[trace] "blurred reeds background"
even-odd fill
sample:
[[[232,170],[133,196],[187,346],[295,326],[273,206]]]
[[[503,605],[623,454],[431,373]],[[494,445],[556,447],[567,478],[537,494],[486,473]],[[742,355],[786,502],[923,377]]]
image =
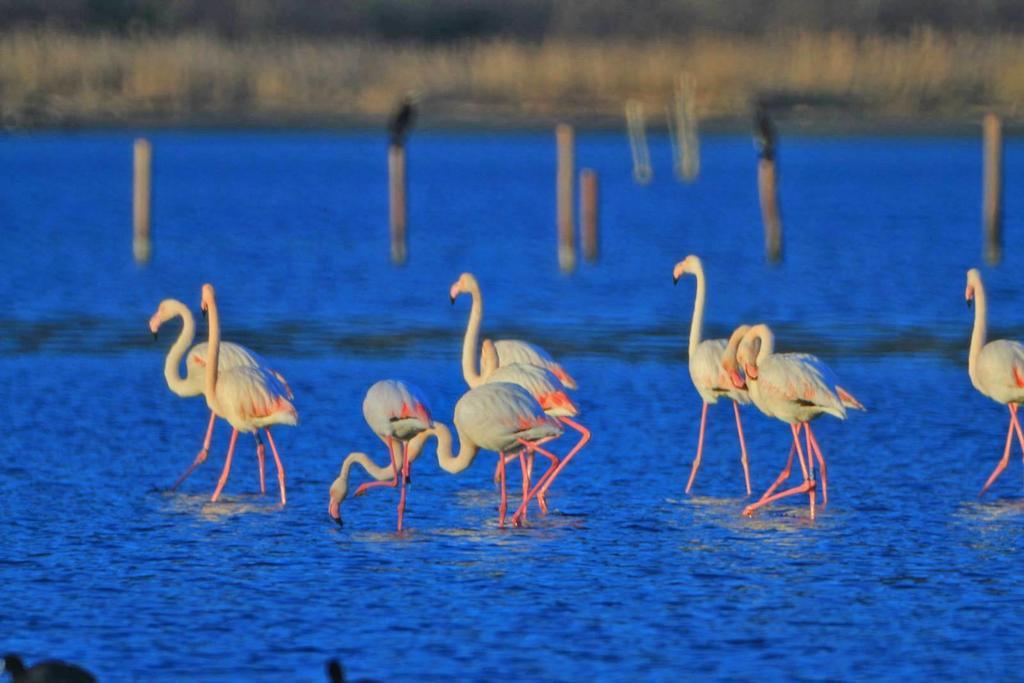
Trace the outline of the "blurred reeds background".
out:
[[[6,126],[106,123],[369,123],[387,115],[400,95],[415,89],[423,101],[427,120],[500,124],[545,123],[558,116],[593,122],[621,122],[624,100],[633,97],[648,104],[657,124],[682,71],[697,76],[698,112],[703,119],[746,119],[755,98],[797,118],[926,119],[975,122],[980,111],[992,108],[1013,119],[1024,92],[1024,41],[1015,29],[1024,16],[998,21],[1000,3],[988,2],[990,24],[974,29],[923,21],[911,12],[895,25],[856,19],[868,9],[913,4],[902,0],[764,2],[792,13],[805,6],[836,6],[839,17],[830,21],[754,20],[739,12],[753,26],[724,20],[643,30],[634,25],[647,6],[688,7],[757,7],[751,2],[614,2],[624,20],[578,30],[559,29],[549,10],[544,28],[519,16],[531,8],[563,8],[557,0],[520,3],[518,23],[501,20],[507,5],[450,1],[425,4],[449,10],[439,18],[408,12],[424,26],[402,17],[401,10],[425,5],[397,0],[364,4],[388,9],[398,19],[399,35],[389,35],[387,19],[373,15],[362,31],[320,25],[318,30],[274,24],[274,2],[211,1],[207,5],[241,12],[264,7],[263,24],[249,17],[249,31],[225,30],[186,13],[167,26],[153,18],[159,5],[143,2],[53,2],[65,11],[14,12],[15,0],[0,0],[0,16],[10,18],[0,36],[0,116]],[[308,10],[310,23],[332,3],[294,2],[291,13]],[[970,10],[973,3],[937,0],[925,5]],[[490,23],[480,20],[480,6],[498,14]],[[573,11],[585,16],[589,2],[579,2]],[[460,10],[479,20],[458,23]],[[350,16],[341,27],[360,24]],[[169,7],[201,5],[167,2]]]

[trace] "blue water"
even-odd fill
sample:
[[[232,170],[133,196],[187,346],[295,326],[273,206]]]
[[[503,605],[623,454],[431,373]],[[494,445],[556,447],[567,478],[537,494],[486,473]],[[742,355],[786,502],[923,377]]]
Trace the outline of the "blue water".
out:
[[[963,304],[964,271],[980,261],[980,144],[971,138],[786,138],[781,157],[786,256],[778,268],[764,265],[751,145],[746,137],[705,137],[700,181],[687,187],[672,180],[667,139],[653,139],[657,179],[647,187],[633,185],[623,136],[580,133],[577,160],[601,174],[602,259],[567,277],[557,271],[554,246],[553,139],[549,134],[420,134],[410,144],[409,264],[388,265],[384,148],[379,134],[155,133],[154,259],[142,269],[130,257],[131,132],[14,135],[0,138],[0,301],[0,395],[4,409],[0,505],[0,648],[34,659],[55,656],[82,663],[106,680],[322,680],[325,659],[341,657],[350,676],[397,680],[561,680],[798,679],[1015,678],[1024,661],[1016,636],[1024,627],[1022,474],[1017,458],[984,500],[976,495],[1001,454],[1008,414],[971,388],[965,363],[972,316]],[[435,416],[447,421],[463,386],[458,357],[469,301],[448,305],[448,287],[464,269],[477,273],[485,294],[487,335],[531,338],[556,355],[579,381],[578,401],[595,438],[551,490],[552,513],[521,529],[497,529],[491,453],[454,478],[425,457],[414,466],[404,537],[393,534],[397,496],[387,488],[345,502],[343,529],[327,519],[327,490],[347,452],[366,449],[381,463],[386,455],[360,416],[363,392],[377,378],[402,377],[425,388]],[[703,256],[709,280],[707,333],[723,336],[740,321],[772,323],[781,349],[813,352],[824,358],[870,411],[814,427],[829,462],[830,504],[814,522],[807,519],[806,498],[793,498],[747,520],[731,409],[712,407],[704,462],[692,498],[682,494],[697,439],[700,405],[684,367],[693,282],[670,283],[672,265],[690,252]],[[173,329],[153,343],[146,323],[161,298],[176,297],[198,310],[200,284],[216,283],[225,336],[263,352],[291,381],[302,424],[275,432],[287,468],[289,505],[258,495],[251,439],[242,439],[225,498],[210,504],[229,432],[219,426],[210,460],[175,494],[164,492],[198,450],[207,415],[202,399],[179,400],[163,384],[162,363]],[[994,334],[1024,338],[1021,231],[1024,144],[1012,139],[1006,148],[1006,258],[999,269],[984,269]],[[762,492],[785,462],[789,427],[745,410],[754,488]]]

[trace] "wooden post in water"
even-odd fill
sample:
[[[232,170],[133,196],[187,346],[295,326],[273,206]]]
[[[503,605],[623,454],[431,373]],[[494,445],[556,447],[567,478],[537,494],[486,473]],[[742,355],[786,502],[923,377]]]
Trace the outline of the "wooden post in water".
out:
[[[407,256],[406,235],[406,169],[404,144],[390,144],[388,150],[389,192],[390,246],[391,261],[397,265],[404,264]]]
[[[700,164],[696,109],[696,78],[691,74],[685,73],[678,78],[676,84],[674,104],[669,120],[675,148],[675,168],[677,177],[687,182],[692,182],[699,174]]]
[[[1000,118],[992,113],[987,113],[983,120],[984,152],[983,211],[985,247],[984,251],[986,262],[993,266],[1001,261],[1002,249],[1001,220],[1002,216],[1003,160],[1002,126]]]
[[[597,174],[593,169],[582,169],[580,175],[580,200],[581,244],[584,259],[589,262],[596,262],[598,255],[598,180]]]
[[[557,162],[557,184],[556,189],[557,209],[558,259],[560,269],[564,272],[571,272],[575,267],[576,258],[574,240],[573,199],[573,190],[575,177],[574,166],[574,132],[572,126],[567,124],[559,124],[556,128]]]
[[[765,251],[767,260],[771,263],[779,261],[782,256],[782,225],[778,197],[776,157],[776,136],[774,126],[765,109],[759,105],[755,110],[754,131],[754,142],[758,152],[758,185],[760,204],[765,235]]]
[[[628,135],[631,148],[633,163],[633,173],[635,181],[640,184],[647,184],[653,177],[653,173],[645,130],[645,120],[643,106],[638,100],[627,100],[625,107]]]
[[[143,138],[137,138],[134,142],[133,167],[133,253],[136,262],[141,264],[149,261],[151,254],[151,183],[152,151],[150,142]]]

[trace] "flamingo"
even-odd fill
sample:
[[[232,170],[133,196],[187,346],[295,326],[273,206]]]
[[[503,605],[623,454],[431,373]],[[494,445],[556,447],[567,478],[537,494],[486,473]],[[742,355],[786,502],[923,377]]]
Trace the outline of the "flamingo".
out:
[[[455,407],[454,422],[459,439],[459,452],[452,456],[452,431],[444,424],[435,420],[432,427],[419,434],[410,445],[410,450],[417,451],[431,435],[437,438],[437,456],[440,467],[448,473],[457,474],[470,466],[481,449],[497,451],[500,471],[501,497],[499,508],[499,526],[504,527],[507,508],[505,465],[505,454],[518,453],[524,480],[524,499],[535,496],[536,490],[546,479],[541,479],[534,491],[527,491],[527,477],[524,450],[535,450],[551,460],[550,473],[558,465],[558,459],[540,446],[542,440],[559,437],[563,432],[562,424],[545,413],[539,403],[523,388],[515,384],[500,382],[493,382],[471,389],[460,398]]]
[[[1024,345],[1011,340],[997,340],[986,343],[987,325],[987,300],[980,273],[977,269],[970,269],[967,273],[967,282],[965,296],[968,306],[976,302],[975,317],[970,346],[968,370],[972,384],[979,392],[997,402],[1008,405],[1010,420],[1003,456],[979,493],[979,497],[985,493],[1007,466],[1012,448],[1014,431],[1024,451],[1024,435],[1017,417],[1019,405],[1024,401]]]
[[[287,397],[289,393],[286,386],[271,372],[262,367],[241,366],[229,369],[222,368],[219,363],[220,347],[220,327],[214,287],[205,283],[202,288],[201,308],[209,317],[207,369],[204,390],[208,407],[218,416],[226,420],[233,428],[224,467],[211,501],[217,501],[229,475],[238,432],[258,433],[263,428],[271,447],[277,472],[282,506],[286,504],[285,475],[282,463],[270,430],[271,425],[296,425],[298,421],[297,411]]]
[[[747,496],[751,495],[751,489],[748,458],[742,426],[739,405],[750,403],[747,389],[734,387],[727,372],[722,367],[722,360],[727,342],[723,339],[701,339],[706,295],[706,282],[701,259],[695,255],[688,255],[685,259],[676,264],[673,270],[673,283],[677,284],[683,274],[693,274],[696,280],[696,291],[688,345],[689,362],[688,367],[692,382],[702,400],[701,421],[696,456],[693,463],[685,491],[689,495],[701,462],[708,406],[717,403],[720,397],[727,397],[732,400],[738,436],[741,448],[741,459]]]
[[[450,289],[450,300],[453,305],[458,295],[462,293],[469,293],[472,299],[471,310],[463,343],[462,364],[464,379],[471,388],[479,386],[483,380],[477,369],[477,347],[483,313],[482,296],[476,278],[470,273],[463,273]],[[570,389],[576,389],[577,385],[574,379],[542,348],[521,340],[499,340],[494,343],[499,359],[499,366],[516,362],[543,367],[552,372],[564,386]]]
[[[176,317],[182,317],[182,329],[167,355],[164,367],[164,375],[168,386],[172,392],[181,397],[190,397],[203,395],[208,343],[202,342],[190,347],[195,337],[195,320],[190,310],[180,301],[173,299],[164,299],[148,322],[155,339],[161,326]],[[242,366],[263,368],[270,372],[283,384],[289,399],[293,397],[290,388],[283,376],[268,367],[259,355],[243,346],[229,342],[221,342],[220,368],[226,370]],[[173,492],[208,457],[215,421],[215,415],[212,411],[202,447],[194,461],[169,489]],[[264,445],[257,432],[256,437],[261,493],[265,493],[264,467],[265,457]],[[180,375],[181,358],[186,355],[186,377]]]
[[[547,477],[542,486],[538,487],[536,496],[542,511],[547,512],[545,495],[554,480],[567,464],[589,441],[591,433],[588,429],[570,418],[578,416],[578,408],[566,392],[563,384],[548,369],[518,362],[500,366],[494,343],[488,338],[481,343],[481,373],[484,383],[506,382],[518,385],[527,390],[541,406],[545,413],[580,433],[581,438]],[[530,496],[526,496],[513,518],[513,524],[525,516]],[[532,472],[533,456],[531,451],[527,468],[527,483]],[[498,481],[500,474],[496,468],[494,480]],[[506,464],[516,455],[506,456]]]
[[[400,468],[402,473],[397,530],[402,532],[406,493],[406,485],[410,480],[410,464],[418,453],[410,454],[408,447],[410,439],[429,428],[432,423],[423,393],[414,386],[399,380],[380,380],[370,387],[363,401],[363,414],[367,423],[374,432],[387,446],[390,457],[390,467],[376,465],[365,453],[357,452],[350,453],[343,462],[340,474],[330,487],[329,515],[341,526],[340,504],[346,498],[351,467],[355,464],[360,464],[375,481],[362,484],[356,491],[355,496],[361,495],[368,489],[380,486],[394,487],[398,485]],[[394,441],[401,442],[401,453],[396,457]]]
[[[734,386],[741,387],[744,383],[737,370],[737,363],[743,367],[750,398],[761,411],[790,425],[794,442],[786,466],[775,482],[757,502],[747,506],[742,513],[749,517],[757,509],[785,497],[808,492],[811,518],[815,517],[814,457],[822,469],[822,506],[827,505],[827,472],[824,456],[809,424],[816,417],[826,413],[845,421],[847,407],[864,411],[864,406],[851,394],[838,384],[838,379],[827,365],[813,355],[792,353],[774,354],[774,335],[767,325],[758,323],[745,332],[734,356],[724,358],[723,365],[729,373]],[[790,476],[794,448],[804,474],[804,484],[773,495],[776,488]],[[807,450],[807,465],[799,439],[800,429],[805,431]]]

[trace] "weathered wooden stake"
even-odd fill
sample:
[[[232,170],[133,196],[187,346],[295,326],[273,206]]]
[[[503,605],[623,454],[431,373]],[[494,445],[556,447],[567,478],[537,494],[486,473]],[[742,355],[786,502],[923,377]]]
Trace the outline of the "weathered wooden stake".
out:
[[[556,128],[557,160],[557,212],[558,258],[560,268],[564,273],[574,270],[576,260],[574,240],[573,199],[573,192],[575,176],[574,167],[574,132],[572,126],[560,123]]]
[[[675,162],[676,176],[687,182],[691,182],[697,178],[700,168],[699,141],[697,129],[696,102],[696,78],[691,74],[683,74],[677,79],[675,92],[674,111],[670,121],[674,120],[673,141],[676,147]]]
[[[595,171],[588,168],[580,171],[580,202],[581,240],[584,259],[589,262],[596,262],[598,255],[598,177]]]
[[[394,264],[399,265],[404,264],[407,256],[406,235],[406,167],[404,146],[392,144],[388,149],[389,189],[390,247],[391,259]]]
[[[776,137],[774,125],[764,108],[759,105],[755,111],[754,124],[754,142],[759,154],[758,167],[758,185],[760,204],[765,235],[765,251],[767,260],[772,263],[779,261],[782,256],[782,225],[778,197],[776,158]]]
[[[645,120],[643,106],[638,100],[627,100],[625,107],[628,135],[630,143],[633,161],[633,173],[635,181],[640,184],[647,184],[653,177],[653,173],[645,130]]]
[[[1001,232],[1003,173],[1003,149],[1001,120],[997,115],[990,113],[985,115],[983,122],[984,148],[984,187],[983,214],[985,247],[984,252],[986,261],[992,266],[1000,262],[1002,253],[1002,237]]]
[[[152,151],[150,142],[143,138],[137,138],[134,143],[133,178],[133,254],[137,263],[145,263],[149,261],[151,254],[151,179]]]

